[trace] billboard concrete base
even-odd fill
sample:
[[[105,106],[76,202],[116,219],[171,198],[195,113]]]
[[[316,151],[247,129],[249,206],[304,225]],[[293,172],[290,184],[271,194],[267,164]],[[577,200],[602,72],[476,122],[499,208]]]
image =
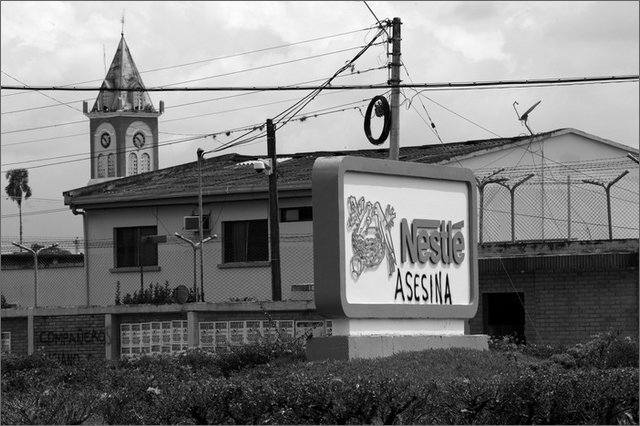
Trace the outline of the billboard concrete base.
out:
[[[481,350],[488,350],[488,335],[422,335],[418,336],[396,335],[375,335],[373,336],[338,336],[314,337],[307,341],[306,353],[308,361],[316,361],[329,359],[338,360],[348,360],[360,358],[370,359],[390,356],[401,352],[420,351],[430,349],[463,348]]]

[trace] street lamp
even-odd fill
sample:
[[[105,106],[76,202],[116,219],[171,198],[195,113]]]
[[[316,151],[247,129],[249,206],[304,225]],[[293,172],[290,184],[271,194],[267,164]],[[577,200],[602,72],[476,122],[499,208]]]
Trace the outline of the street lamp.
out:
[[[196,243],[176,232],[174,235],[182,240],[187,242],[192,246],[194,255],[193,262],[193,280],[194,294],[196,297],[196,302],[198,298],[198,293],[197,289],[196,256],[198,250],[200,247],[201,271],[202,276],[202,250],[201,245],[212,239],[217,238],[217,235],[215,234],[206,238],[200,242]],[[202,277],[201,278],[201,301],[204,301],[204,293]]]
[[[58,246],[57,242],[47,247],[42,247],[36,250],[25,246],[14,241],[12,244],[17,247],[24,249],[32,253],[34,257],[34,308],[37,308],[38,296],[38,254],[43,250],[53,248]]]

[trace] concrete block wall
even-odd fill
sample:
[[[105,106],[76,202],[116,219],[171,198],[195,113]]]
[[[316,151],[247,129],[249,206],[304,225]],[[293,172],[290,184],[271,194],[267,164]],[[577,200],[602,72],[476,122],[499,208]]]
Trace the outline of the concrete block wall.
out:
[[[262,306],[253,303],[199,304],[181,305],[127,305],[103,307],[73,308],[2,309],[2,331],[11,332],[11,353],[27,355],[41,350],[67,364],[92,358],[115,359],[120,356],[120,324],[125,323],[143,323],[179,320],[188,321],[189,335],[189,347],[197,347],[199,343],[199,321],[266,319]],[[264,307],[272,316],[274,320],[318,319],[314,306],[310,301],[286,301],[284,302],[265,302]]]

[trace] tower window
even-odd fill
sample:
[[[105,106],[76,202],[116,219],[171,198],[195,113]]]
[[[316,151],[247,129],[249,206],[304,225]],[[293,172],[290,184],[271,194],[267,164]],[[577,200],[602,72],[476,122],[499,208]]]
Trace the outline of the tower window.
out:
[[[130,175],[134,175],[138,173],[138,159],[136,154],[134,153],[130,153],[129,156],[129,167],[128,174]]]
[[[142,110],[143,108],[143,90],[139,89],[133,92],[132,91],[133,98],[133,102],[132,102],[134,111],[135,110]]]
[[[102,178],[106,177],[107,170],[106,169],[106,159],[105,155],[101,154],[99,154],[97,158],[97,176],[98,178]]]
[[[141,155],[140,164],[140,172],[142,173],[151,171],[150,170],[150,157],[148,153],[144,153]]]
[[[114,177],[116,176],[115,167],[115,156],[113,153],[109,153],[111,154],[108,154],[107,164],[108,170],[108,177]]]

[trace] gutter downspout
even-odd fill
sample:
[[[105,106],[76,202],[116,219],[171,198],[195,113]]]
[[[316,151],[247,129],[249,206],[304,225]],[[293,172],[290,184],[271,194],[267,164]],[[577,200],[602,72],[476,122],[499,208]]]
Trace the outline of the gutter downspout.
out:
[[[90,305],[90,295],[89,291],[90,287],[89,284],[89,262],[88,249],[87,226],[87,216],[85,210],[79,211],[76,207],[72,207],[72,213],[75,215],[82,215],[83,220],[84,258],[85,281],[86,287],[86,306],[89,307]]]

